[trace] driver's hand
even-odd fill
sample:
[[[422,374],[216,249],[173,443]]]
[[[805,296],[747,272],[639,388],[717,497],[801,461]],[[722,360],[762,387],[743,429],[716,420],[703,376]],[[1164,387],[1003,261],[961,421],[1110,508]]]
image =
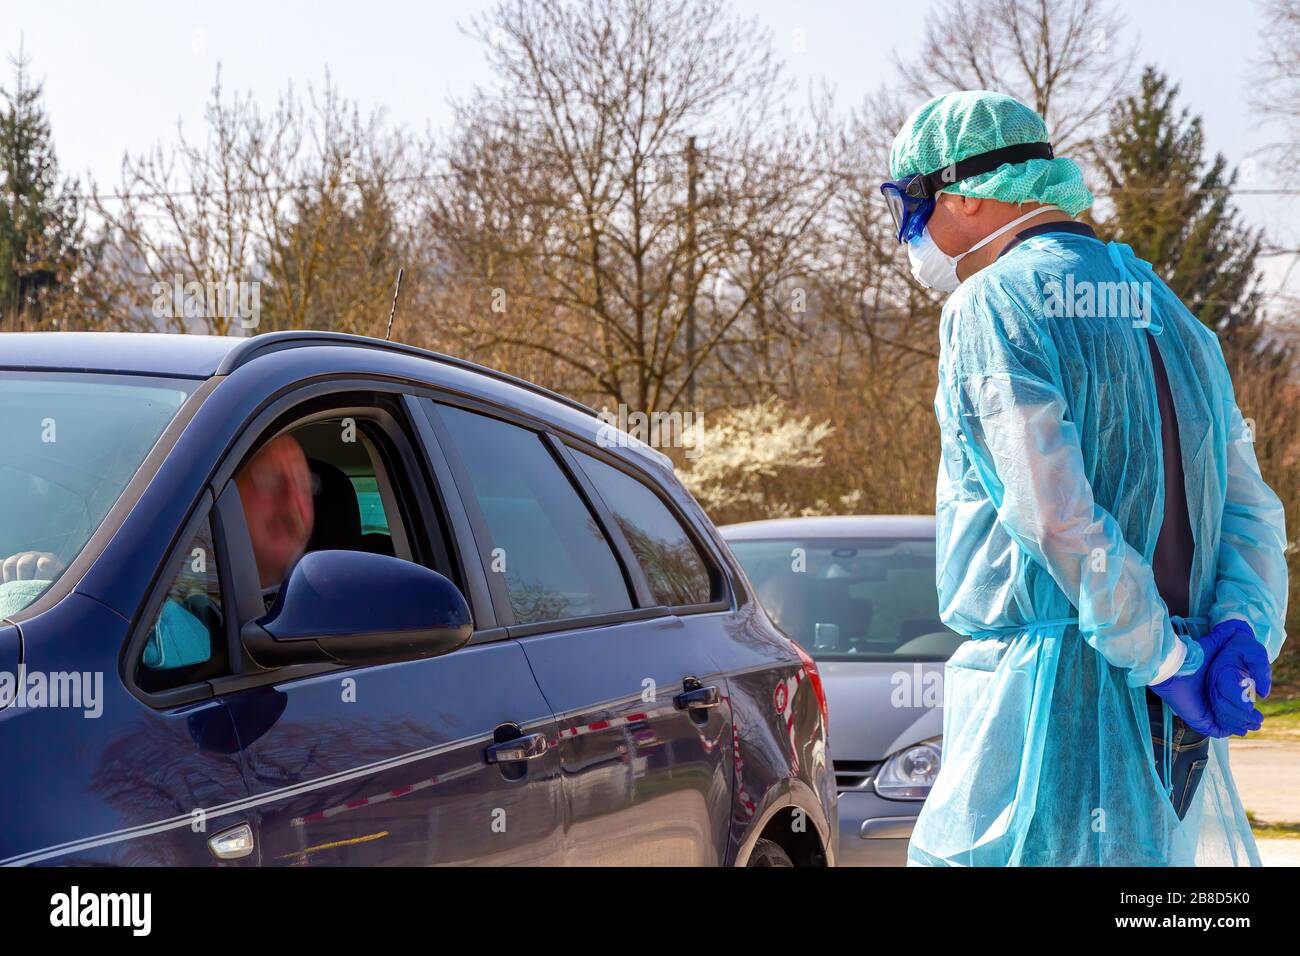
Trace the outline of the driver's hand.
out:
[[[20,580],[54,580],[65,568],[63,564],[54,554],[48,552],[26,551],[11,556],[5,559],[0,567],[0,581],[5,583]]]

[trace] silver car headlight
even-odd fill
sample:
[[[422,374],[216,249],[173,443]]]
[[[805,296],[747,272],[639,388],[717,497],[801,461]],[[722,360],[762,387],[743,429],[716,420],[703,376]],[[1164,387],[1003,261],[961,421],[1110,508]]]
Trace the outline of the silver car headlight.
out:
[[[875,779],[874,785],[877,792],[881,797],[892,799],[909,799],[924,800],[929,794],[941,766],[942,736],[922,741],[897,752],[886,759]]]

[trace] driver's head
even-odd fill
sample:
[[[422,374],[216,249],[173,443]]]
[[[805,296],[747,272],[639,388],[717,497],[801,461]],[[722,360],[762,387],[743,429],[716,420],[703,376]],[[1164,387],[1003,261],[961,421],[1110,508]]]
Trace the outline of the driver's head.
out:
[[[239,469],[236,479],[262,587],[270,587],[281,583],[292,565],[304,552],[314,525],[311,473],[301,447],[292,436],[284,435],[275,439],[262,448]]]

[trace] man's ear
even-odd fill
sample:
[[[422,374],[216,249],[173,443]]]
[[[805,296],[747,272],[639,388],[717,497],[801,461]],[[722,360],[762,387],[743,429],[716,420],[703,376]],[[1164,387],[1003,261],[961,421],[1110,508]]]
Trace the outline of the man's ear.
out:
[[[982,198],[962,196],[962,213],[970,218],[977,215],[984,201]]]

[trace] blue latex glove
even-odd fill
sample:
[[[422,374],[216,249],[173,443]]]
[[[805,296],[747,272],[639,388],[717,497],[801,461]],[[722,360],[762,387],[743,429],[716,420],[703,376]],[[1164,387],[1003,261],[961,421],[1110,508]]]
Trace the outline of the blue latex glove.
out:
[[[1199,641],[1205,653],[1201,664],[1194,672],[1182,676],[1176,675],[1160,683],[1151,685],[1150,690],[1163,699],[1168,706],[1196,732],[1212,737],[1225,737],[1229,734],[1220,727],[1214,712],[1207,687],[1207,681],[1212,657],[1226,641],[1226,637],[1211,647],[1212,634]]]
[[[1260,726],[1263,716],[1241,700],[1245,690],[1239,683],[1247,676],[1271,690],[1271,678],[1268,672],[1266,654],[1244,622],[1233,620],[1220,624],[1199,641],[1203,656],[1200,666],[1191,673],[1173,677],[1151,687],[1192,730],[1216,738],[1243,734]],[[1261,657],[1265,665],[1262,673],[1257,666]],[[1252,645],[1259,650],[1259,657],[1252,649]]]
[[[1211,634],[1222,633],[1229,637],[1210,662],[1207,678],[1207,691],[1216,720],[1223,729],[1238,735],[1260,728],[1264,716],[1254,705],[1254,696],[1267,696],[1271,690],[1271,670],[1266,649],[1257,639],[1250,625],[1244,621],[1235,619],[1226,621],[1217,626]]]

